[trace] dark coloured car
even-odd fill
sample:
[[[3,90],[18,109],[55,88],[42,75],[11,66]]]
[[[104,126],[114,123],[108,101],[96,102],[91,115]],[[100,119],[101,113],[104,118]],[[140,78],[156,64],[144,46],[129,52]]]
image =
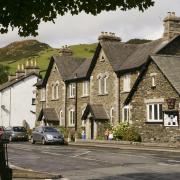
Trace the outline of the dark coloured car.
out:
[[[4,133],[4,127],[2,126],[0,126],[0,139]]]
[[[64,144],[64,140],[63,135],[58,132],[55,128],[47,126],[42,126],[44,127],[38,127],[33,130],[31,140],[32,144],[36,143],[37,142],[41,142],[42,144],[55,143],[60,144]]]
[[[19,140],[28,141],[28,135],[27,131],[24,127],[20,126],[14,126],[12,127],[7,127],[5,130],[6,136],[10,137],[9,138],[10,143],[12,141]]]

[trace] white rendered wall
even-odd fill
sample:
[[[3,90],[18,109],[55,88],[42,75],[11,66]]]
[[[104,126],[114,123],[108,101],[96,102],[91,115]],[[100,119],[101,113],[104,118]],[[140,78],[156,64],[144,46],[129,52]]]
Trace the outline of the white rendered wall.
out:
[[[36,88],[34,85],[37,81],[37,77],[34,75],[31,76],[17,83],[12,86],[7,88],[0,92],[1,96],[0,101],[1,108],[0,112],[0,125],[2,125],[6,127],[9,126],[22,126],[23,124],[23,120],[25,120],[29,125],[32,129],[35,125],[36,116],[33,112],[37,111],[35,105],[32,105],[32,98],[36,98],[35,92]],[[5,107],[5,111],[3,108],[2,110],[2,105],[6,106]]]

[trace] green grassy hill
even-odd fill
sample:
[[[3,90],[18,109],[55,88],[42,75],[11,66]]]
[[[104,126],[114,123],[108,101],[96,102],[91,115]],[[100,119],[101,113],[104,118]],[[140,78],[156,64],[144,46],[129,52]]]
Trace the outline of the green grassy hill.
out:
[[[15,73],[16,70],[18,65],[24,63],[28,60],[32,59],[36,59],[41,71],[43,76],[46,70],[51,56],[56,55],[59,53],[59,49],[55,49],[44,43],[42,43],[36,40],[24,40],[26,41],[22,41],[14,42],[5,47],[1,48],[0,49],[0,64],[2,64],[9,67],[9,72],[10,74]],[[97,44],[93,43],[95,44],[85,44],[73,45],[69,47],[73,50],[74,56],[79,57],[83,57],[90,58],[92,57],[94,52],[97,45]]]

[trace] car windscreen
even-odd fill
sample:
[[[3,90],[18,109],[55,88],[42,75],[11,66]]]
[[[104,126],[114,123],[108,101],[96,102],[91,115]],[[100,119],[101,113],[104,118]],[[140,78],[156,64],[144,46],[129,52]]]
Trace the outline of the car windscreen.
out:
[[[45,127],[44,130],[44,132],[56,132],[58,131],[54,128],[50,127]]]
[[[16,132],[26,132],[26,129],[23,127],[13,127],[13,131]]]

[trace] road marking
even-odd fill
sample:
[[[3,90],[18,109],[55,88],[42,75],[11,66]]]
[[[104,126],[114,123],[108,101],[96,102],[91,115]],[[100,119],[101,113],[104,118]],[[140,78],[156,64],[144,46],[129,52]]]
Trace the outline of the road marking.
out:
[[[72,156],[73,157],[77,157],[88,154],[92,151],[86,151],[86,152]]]
[[[178,166],[180,165],[174,164],[162,163],[158,163],[158,165],[167,166]]]

